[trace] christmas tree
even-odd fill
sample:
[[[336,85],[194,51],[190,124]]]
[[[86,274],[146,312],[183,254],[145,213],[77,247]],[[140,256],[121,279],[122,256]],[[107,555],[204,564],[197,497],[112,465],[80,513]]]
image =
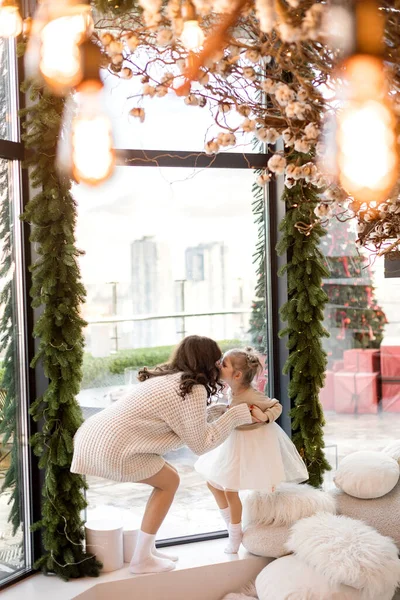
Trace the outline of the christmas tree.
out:
[[[321,248],[326,258],[327,266],[330,272],[330,277],[323,280],[323,288],[328,297],[324,323],[331,335],[324,344],[330,365],[335,360],[342,358],[343,350],[353,348],[379,348],[383,337],[384,327],[387,321],[384,313],[374,297],[374,290],[372,278],[372,270],[369,264],[368,258],[359,252],[355,243],[357,234],[348,224],[333,219],[329,227],[327,236],[321,240]]]

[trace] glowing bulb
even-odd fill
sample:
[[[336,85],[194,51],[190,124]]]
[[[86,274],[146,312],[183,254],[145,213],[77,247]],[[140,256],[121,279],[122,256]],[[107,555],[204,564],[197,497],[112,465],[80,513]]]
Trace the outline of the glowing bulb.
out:
[[[78,17],[64,17],[50,21],[43,29],[41,35],[41,51],[40,70],[47,84],[56,90],[76,85],[81,80],[81,60],[79,48],[77,41],[81,33],[82,19]]]
[[[8,38],[17,37],[22,31],[23,23],[22,19],[20,15],[18,6],[13,3],[0,5],[0,37],[4,38]]]
[[[62,95],[66,93],[81,81],[82,73],[82,59],[80,49],[80,45],[86,40],[93,30],[93,22],[90,5],[77,2],[76,0],[41,0],[36,11],[25,57],[26,75],[35,78],[41,75],[52,92]]]
[[[365,55],[355,55],[345,62],[343,72],[343,107],[338,113],[336,134],[338,169],[339,180],[344,189],[357,200],[361,202],[380,201],[387,198],[397,179],[398,162],[396,138],[396,121],[386,91],[385,79],[382,61],[377,57]]]
[[[183,45],[187,50],[191,51],[195,51],[202,47],[204,40],[204,34],[197,20],[188,20],[184,22],[183,29],[181,36],[181,41]]]
[[[113,147],[112,130],[110,120],[102,110],[99,98],[99,90],[95,88],[91,89],[88,87],[79,94],[79,106],[78,111],[72,122],[72,169],[75,179],[79,182],[83,182],[89,185],[97,185],[105,181],[113,172],[115,165],[115,154]]]

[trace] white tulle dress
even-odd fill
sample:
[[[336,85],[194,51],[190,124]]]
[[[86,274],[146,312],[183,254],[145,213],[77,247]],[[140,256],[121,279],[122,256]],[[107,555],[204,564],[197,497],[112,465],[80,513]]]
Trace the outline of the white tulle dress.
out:
[[[273,492],[278,484],[282,482],[293,482],[298,483],[306,481],[309,476],[305,465],[293,443],[280,426],[273,422],[263,424],[254,428],[248,427],[234,430],[222,444],[213,450],[201,456],[194,465],[195,470],[215,487],[232,491],[249,490],[255,490],[269,493]],[[256,401],[246,403],[260,404]]]

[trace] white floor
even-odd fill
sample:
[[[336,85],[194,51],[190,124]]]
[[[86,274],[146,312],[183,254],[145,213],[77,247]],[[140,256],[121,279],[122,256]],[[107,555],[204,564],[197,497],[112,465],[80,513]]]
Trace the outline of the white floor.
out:
[[[215,576],[208,577],[203,574],[201,567],[229,566],[228,563],[236,563],[234,568],[224,569],[225,582],[220,582],[225,586],[225,590],[220,597],[224,594],[238,589],[256,575],[267,564],[268,560],[250,554],[243,549],[236,555],[228,555],[223,552],[226,543],[226,539],[208,541],[175,546],[164,550],[179,556],[176,571],[169,573],[153,575],[136,576],[129,573],[127,564],[123,569],[109,573],[103,574],[98,578],[87,578],[65,582],[54,576],[47,577],[39,574],[33,576],[4,590],[1,594],[2,600],[55,600],[71,600],[75,598],[86,600],[86,595],[89,600],[97,597],[91,589],[98,584],[114,583],[113,590],[118,588],[117,583],[126,585],[127,580],[131,581],[137,579],[142,581],[148,593],[148,587],[152,590],[148,600],[157,600],[153,590],[153,580],[150,585],[150,578],[154,578],[154,589],[160,586],[160,578],[167,578],[166,585],[168,589],[174,582],[173,573],[185,571],[188,576],[186,581],[193,581],[194,588],[198,585],[204,591],[206,584],[215,585]],[[147,600],[147,596],[137,594],[136,587],[131,596],[143,600]],[[202,598],[212,599],[206,593]],[[187,573],[188,569],[195,569],[191,574]],[[241,570],[241,580],[236,577]],[[171,597],[178,600],[178,593]],[[117,596],[113,593],[113,600],[117,600]],[[185,597],[194,598],[193,593]],[[165,593],[161,600],[167,600]]]

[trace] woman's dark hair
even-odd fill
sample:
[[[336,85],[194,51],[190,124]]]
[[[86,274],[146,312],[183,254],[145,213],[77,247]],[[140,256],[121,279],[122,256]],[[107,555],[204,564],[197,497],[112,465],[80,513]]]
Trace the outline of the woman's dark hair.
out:
[[[219,379],[220,371],[216,364],[221,359],[222,353],[219,347],[215,341],[206,337],[194,335],[184,338],[176,348],[169,361],[150,370],[146,367],[139,371],[138,376],[139,381],[144,381],[152,377],[161,376],[182,372],[180,387],[180,394],[183,398],[192,391],[193,387],[198,384],[203,385],[206,389],[208,398],[215,394],[223,388],[223,384]]]

